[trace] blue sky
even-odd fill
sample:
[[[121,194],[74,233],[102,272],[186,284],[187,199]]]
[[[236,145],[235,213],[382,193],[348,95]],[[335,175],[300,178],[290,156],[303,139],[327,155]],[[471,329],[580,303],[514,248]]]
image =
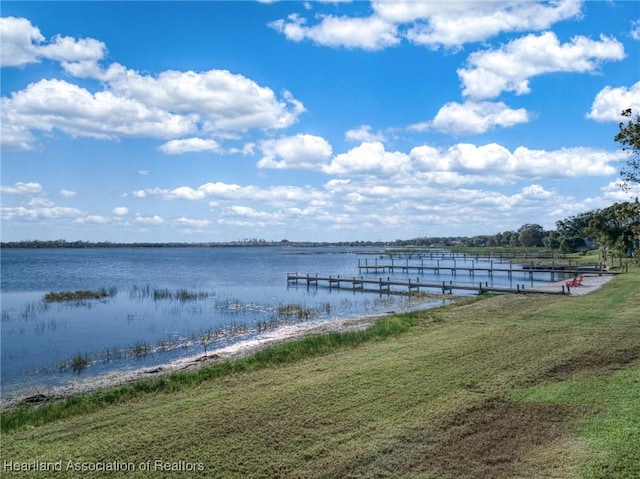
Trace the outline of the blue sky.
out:
[[[625,156],[613,141],[622,109],[640,110],[640,2],[525,1],[430,2],[386,1],[362,2],[1,2],[2,240],[55,239],[98,241],[230,241],[248,238],[301,241],[389,240],[418,237],[492,234],[535,223],[554,230],[555,221],[635,197],[639,191],[622,192],[616,185]]]

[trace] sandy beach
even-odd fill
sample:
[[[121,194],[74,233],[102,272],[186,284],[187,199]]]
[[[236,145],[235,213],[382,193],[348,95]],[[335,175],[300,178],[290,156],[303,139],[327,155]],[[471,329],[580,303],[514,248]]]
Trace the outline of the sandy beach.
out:
[[[153,368],[144,368],[127,371],[119,371],[103,375],[77,379],[70,384],[64,386],[36,389],[2,399],[2,407],[10,407],[26,400],[37,402],[59,399],[76,394],[82,394],[173,373],[174,372],[192,370],[207,364],[242,358],[252,354],[268,346],[310,335],[331,332],[343,332],[360,330],[371,326],[379,316],[372,316],[355,319],[334,319],[320,323],[307,323],[285,326],[265,333],[258,338],[240,342],[231,346],[212,350],[207,353],[185,358]],[[570,288],[569,296],[581,296],[593,292],[612,279],[614,275],[584,275],[581,286]],[[559,292],[568,280],[563,280],[535,289],[538,291]]]

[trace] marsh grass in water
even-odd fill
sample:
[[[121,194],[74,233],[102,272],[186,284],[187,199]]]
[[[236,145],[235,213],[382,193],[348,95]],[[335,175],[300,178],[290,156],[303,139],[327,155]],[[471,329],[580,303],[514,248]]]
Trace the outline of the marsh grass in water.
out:
[[[166,288],[154,288],[149,285],[140,286],[138,285],[134,285],[129,292],[130,299],[134,299],[141,300],[150,298],[154,301],[175,300],[183,302],[205,300],[216,295],[214,294],[216,293],[200,291],[191,291],[184,288],[173,290]]]
[[[103,299],[115,296],[117,293],[117,288],[111,288],[107,289],[103,288],[99,290],[83,290],[59,292],[51,292],[46,294],[43,298],[44,302],[64,302],[79,301],[93,299]]]
[[[145,341],[137,341],[131,349],[130,353],[132,357],[136,358],[140,358],[148,355],[153,352],[153,348]]]
[[[74,373],[79,374],[93,362],[90,356],[86,353],[76,353],[75,355],[68,359],[63,360],[58,367],[59,371],[62,372],[71,369]]]
[[[314,309],[298,304],[284,304],[286,305],[281,305],[276,308],[276,316],[280,318],[290,318],[300,320],[306,320],[317,317],[321,314],[321,308]],[[331,307],[328,303],[323,309],[327,313],[331,311]]]
[[[43,301],[38,301],[36,302],[32,301],[25,304],[21,309],[19,315],[14,315],[15,310],[11,308],[7,309],[3,308],[1,318],[2,322],[11,322],[17,319],[28,321],[35,320],[39,314],[46,313],[50,308],[50,304]]]
[[[87,353],[78,353],[72,357],[71,362],[71,367],[75,373],[79,373],[87,367],[91,362],[91,361]]]
[[[328,314],[332,309],[329,303],[316,308],[312,308],[299,304],[287,304],[274,307],[260,306],[250,303],[243,303],[238,300],[229,300],[223,304],[235,313],[241,310],[260,311],[266,313],[271,311],[270,319],[253,322],[255,323],[233,321],[228,324],[215,328],[208,328],[198,333],[193,333],[188,337],[159,339],[155,345],[143,340],[137,340],[129,346],[114,346],[106,348],[101,352],[94,354],[86,353],[61,361],[56,369],[60,372],[71,370],[78,375],[92,364],[104,363],[127,359],[139,359],[154,354],[172,351],[179,348],[186,349],[193,348],[199,345],[203,347],[206,355],[212,344],[224,340],[228,341],[239,340],[254,334],[272,330],[285,325],[300,323],[317,318],[323,313]],[[54,370],[50,367],[43,367],[37,370],[41,372]],[[39,323],[35,326],[44,330],[46,325]]]

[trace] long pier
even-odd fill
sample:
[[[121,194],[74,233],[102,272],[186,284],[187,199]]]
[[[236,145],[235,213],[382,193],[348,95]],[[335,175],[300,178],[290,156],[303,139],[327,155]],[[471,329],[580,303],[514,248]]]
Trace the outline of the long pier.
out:
[[[420,259],[420,264],[410,263],[408,258],[403,261],[380,262],[376,260],[371,263],[366,258],[364,262],[358,259],[358,268],[360,272],[373,273],[382,273],[398,271],[406,273],[415,272],[421,274],[426,273],[438,274],[442,271],[448,271],[454,275],[458,272],[465,272],[472,276],[477,272],[488,274],[491,278],[494,273],[506,273],[510,279],[514,273],[528,274],[529,279],[533,279],[534,273],[550,273],[552,282],[556,280],[556,275],[578,275],[586,273],[613,274],[604,269],[602,264],[579,267],[575,267],[560,265],[539,265],[532,263],[515,268],[510,261],[509,267],[494,266],[493,259],[486,266],[476,265],[473,259],[470,266],[459,266],[455,259],[452,264],[441,264],[439,259],[435,264],[425,264],[424,259]],[[486,265],[486,261],[480,263]]]
[[[464,284],[454,284],[450,282],[423,282],[417,277],[415,282],[410,279],[406,281],[387,278],[371,279],[360,277],[323,276],[297,273],[287,273],[287,284],[306,284],[307,288],[313,286],[317,287],[322,285],[329,288],[344,289],[355,291],[362,291],[377,292],[381,294],[397,294],[418,292],[422,289],[435,289],[445,294],[453,294],[454,290],[476,291],[480,294],[485,293],[517,293],[555,294],[562,295],[570,293],[570,289],[564,284],[558,287],[557,291],[546,289],[525,288],[519,284],[514,288],[494,287],[480,282],[476,285]]]
[[[359,254],[368,255],[375,255],[381,258],[398,259],[428,259],[433,260],[437,259],[450,260],[456,259],[465,261],[474,259],[478,260],[482,258],[494,259],[499,261],[510,260],[525,261],[545,259],[553,259],[557,256],[550,252],[520,253],[510,253],[489,251],[485,253],[452,252],[448,250],[396,250],[388,249],[382,252],[378,251],[362,252]]]

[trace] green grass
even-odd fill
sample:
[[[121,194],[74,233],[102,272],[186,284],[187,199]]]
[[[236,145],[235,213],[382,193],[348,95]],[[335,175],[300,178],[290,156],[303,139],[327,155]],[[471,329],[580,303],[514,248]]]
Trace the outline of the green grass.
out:
[[[59,461],[92,464],[102,461],[126,461],[137,465],[151,461],[196,463],[203,471],[163,473],[163,477],[287,477],[514,478],[537,477],[576,478],[640,478],[639,414],[640,332],[640,276],[637,270],[617,277],[599,291],[582,297],[487,296],[440,308],[384,318],[371,329],[343,334],[329,334],[275,346],[249,358],[31,408],[2,413],[2,461]],[[153,477],[140,469],[130,472],[95,474],[91,477]],[[78,471],[63,471],[46,477],[87,477]],[[45,477],[29,472],[6,477]]]
[[[590,441],[596,454],[581,467],[582,477],[589,478],[640,478],[640,368],[637,364],[633,367],[625,368],[612,374],[585,375],[584,372],[571,380],[514,392],[513,398],[526,403],[562,404],[574,408],[587,408],[598,413],[585,419],[577,420],[575,427],[579,433]]]

